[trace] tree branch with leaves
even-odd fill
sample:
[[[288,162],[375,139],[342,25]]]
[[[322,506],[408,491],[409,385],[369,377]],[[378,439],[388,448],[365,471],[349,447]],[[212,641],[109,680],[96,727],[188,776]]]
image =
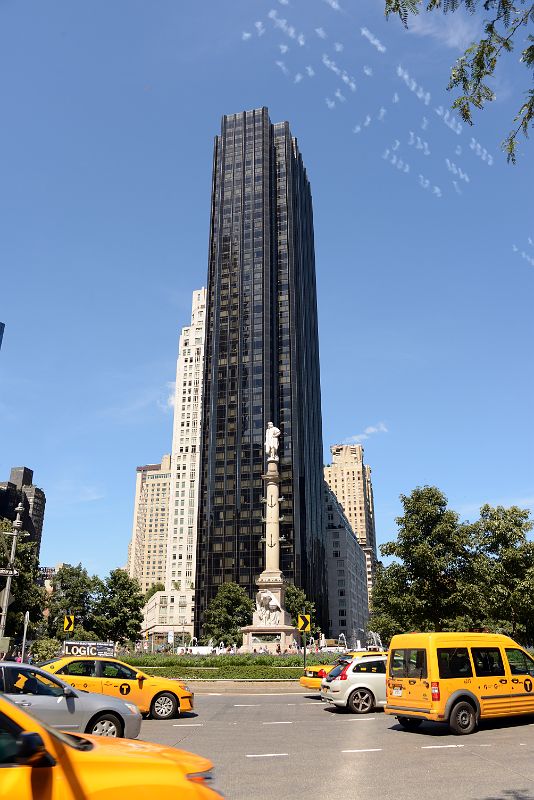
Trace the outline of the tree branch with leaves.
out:
[[[409,15],[419,13],[422,8],[427,11],[442,9],[444,13],[453,12],[462,6],[471,13],[475,13],[479,7],[491,15],[484,25],[485,36],[470,45],[452,68],[448,89],[460,89],[462,94],[455,99],[452,105],[468,125],[473,125],[472,108],[481,109],[496,96],[487,82],[495,73],[499,60],[504,53],[511,53],[521,33],[529,24],[534,23],[534,4],[529,0],[427,0],[385,0],[385,16],[397,15],[405,27],[408,27]],[[514,125],[502,145],[509,162],[516,163],[518,140],[520,132],[527,138],[530,129],[534,124],[534,88],[529,88],[525,94],[525,99],[513,121]],[[534,65],[534,35],[527,34],[524,41],[520,61],[532,72]]]

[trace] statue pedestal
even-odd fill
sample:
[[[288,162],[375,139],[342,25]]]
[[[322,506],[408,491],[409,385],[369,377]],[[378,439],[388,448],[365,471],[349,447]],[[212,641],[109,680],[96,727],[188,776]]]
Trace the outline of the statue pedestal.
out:
[[[262,648],[267,649],[271,653],[276,653],[279,646],[282,653],[293,650],[300,642],[300,635],[297,630],[292,624],[290,614],[284,609],[285,591],[285,582],[282,573],[278,571],[264,571],[257,580],[258,591],[256,599],[256,607],[251,625],[242,628],[243,642],[240,652],[252,653]]]

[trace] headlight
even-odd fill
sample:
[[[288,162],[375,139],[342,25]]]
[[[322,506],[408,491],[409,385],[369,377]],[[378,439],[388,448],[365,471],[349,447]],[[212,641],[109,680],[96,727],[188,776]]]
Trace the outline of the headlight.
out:
[[[182,684],[182,689],[187,692],[193,694],[193,690],[188,686],[186,684]]]
[[[124,704],[129,710],[132,714],[137,714],[140,712],[139,711],[136,705],[126,702]]]

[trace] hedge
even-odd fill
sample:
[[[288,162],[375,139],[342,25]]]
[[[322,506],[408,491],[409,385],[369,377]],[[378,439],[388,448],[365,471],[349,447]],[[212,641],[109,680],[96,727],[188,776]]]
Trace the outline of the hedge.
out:
[[[298,680],[303,673],[303,669],[294,667],[283,669],[266,666],[251,667],[243,666],[222,666],[218,669],[206,669],[190,667],[174,667],[170,666],[157,669],[149,667],[143,670],[149,675],[158,677],[175,678],[183,680],[194,680],[198,679],[211,680],[229,679],[254,680]]]

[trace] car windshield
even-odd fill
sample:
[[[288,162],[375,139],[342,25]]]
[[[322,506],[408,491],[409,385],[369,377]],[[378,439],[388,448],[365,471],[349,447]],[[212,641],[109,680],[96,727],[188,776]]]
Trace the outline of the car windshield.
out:
[[[339,664],[332,670],[330,672],[328,676],[329,679],[333,679],[337,677],[342,671],[344,667],[347,662],[345,661],[340,664]]]

